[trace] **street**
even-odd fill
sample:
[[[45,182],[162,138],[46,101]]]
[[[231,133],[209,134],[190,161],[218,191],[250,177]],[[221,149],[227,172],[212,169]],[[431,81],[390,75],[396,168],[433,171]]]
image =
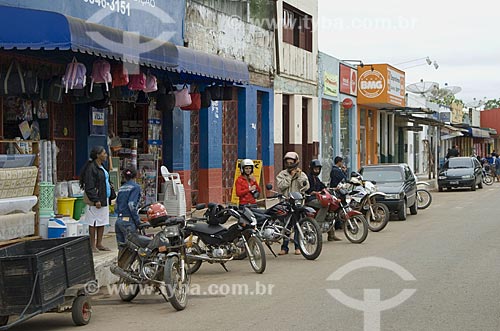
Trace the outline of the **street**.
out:
[[[92,321],[81,330],[151,330],[157,328],[164,330],[232,330],[236,329],[285,330],[295,329],[314,330],[500,330],[500,226],[500,183],[476,191],[456,190],[440,193],[432,191],[433,201],[430,207],[405,221],[391,221],[385,229],[378,233],[370,232],[366,241],[359,245],[349,243],[341,233],[342,242],[324,242],[323,251],[317,261],[307,261],[301,256],[290,255],[275,258],[267,251],[267,269],[263,275],[254,274],[247,260],[227,263],[229,272],[225,272],[221,266],[204,264],[192,278],[192,294],[187,308],[179,313],[159,295],[139,296],[131,303],[121,302],[116,294],[108,295],[108,288],[101,288],[101,292],[94,297]],[[75,330],[70,314],[42,314],[10,330]],[[352,301],[357,299],[359,310],[363,301],[376,312],[368,313],[348,307],[337,300],[341,292]],[[339,268],[354,260],[359,262],[358,267],[353,266],[334,280],[326,280]],[[394,296],[410,294],[396,305]],[[386,307],[376,304],[379,298]],[[273,248],[278,253],[279,247],[274,244]]]

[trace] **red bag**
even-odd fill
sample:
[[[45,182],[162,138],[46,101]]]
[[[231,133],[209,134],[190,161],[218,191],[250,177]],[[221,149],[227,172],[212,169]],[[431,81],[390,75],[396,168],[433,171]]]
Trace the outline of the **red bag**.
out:
[[[129,84],[129,76],[128,71],[124,64],[122,63],[118,63],[120,64],[113,65],[112,68],[112,87],[125,86]]]
[[[199,111],[201,108],[201,94],[199,93],[190,93],[191,99],[192,101],[190,105],[183,107],[181,107],[182,110],[193,111]]]
[[[141,74],[134,75],[130,75],[129,78],[129,82],[128,86],[130,90],[138,90],[140,91],[146,89],[146,75],[143,73],[139,73]]]

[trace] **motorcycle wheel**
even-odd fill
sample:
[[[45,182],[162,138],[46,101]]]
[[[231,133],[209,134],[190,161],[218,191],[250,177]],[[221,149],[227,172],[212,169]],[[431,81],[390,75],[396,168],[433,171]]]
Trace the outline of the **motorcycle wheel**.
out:
[[[432,197],[429,191],[428,191],[424,189],[417,189],[417,205],[418,209],[425,209],[430,206],[430,205],[432,201]]]
[[[140,289],[139,284],[131,283],[127,280],[121,277],[118,283],[119,291],[119,295],[122,301],[127,302],[132,301],[139,293]],[[137,272],[140,266],[140,262],[138,260],[134,260],[129,268],[123,270],[130,271],[134,273]]]
[[[296,226],[301,226],[300,227],[304,236],[303,238],[299,238],[299,248],[302,254],[306,259],[310,260],[314,260],[320,256],[322,249],[322,233],[317,221],[311,218],[307,217],[300,220]]]
[[[264,272],[266,268],[266,259],[264,247],[260,239],[252,235],[247,242],[250,252],[247,252],[248,257],[252,268],[255,272],[260,274]],[[250,256],[253,255],[253,258]]]
[[[489,186],[490,186],[494,183],[494,179],[492,175],[486,174],[483,178],[483,183]]]
[[[187,258],[187,265],[186,263],[187,269],[187,273],[189,274],[193,274],[199,270],[202,264],[202,260],[195,260]],[[200,247],[197,243],[193,243],[191,247],[190,248],[186,248],[186,253],[188,253],[194,255],[201,255],[202,251]]]
[[[349,220],[344,221],[344,233],[347,239],[352,243],[360,243],[364,242],[368,234],[368,223],[366,219],[363,215],[356,215],[349,218]]]
[[[372,207],[374,214],[373,216],[370,209],[366,212],[365,217],[367,221],[369,230],[373,232],[378,232],[384,229],[387,225],[390,218],[390,213],[388,208],[385,204],[381,203],[374,203]]]
[[[179,260],[179,256],[172,256],[167,259],[165,266],[164,273],[164,279],[168,300],[175,309],[179,311],[185,309],[187,305],[190,279],[189,273],[185,269],[184,282],[181,281],[181,273]]]

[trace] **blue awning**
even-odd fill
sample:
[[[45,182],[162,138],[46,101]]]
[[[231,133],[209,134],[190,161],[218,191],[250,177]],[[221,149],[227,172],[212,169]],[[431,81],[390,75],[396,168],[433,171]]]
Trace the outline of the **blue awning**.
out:
[[[178,50],[178,62],[179,66],[177,70],[188,73],[242,84],[249,84],[249,76],[248,67],[246,63],[240,61],[229,59],[214,55],[205,53],[200,51],[180,46],[177,46]]]
[[[35,50],[71,50],[138,64],[211,78],[226,81],[245,84],[249,82],[248,66],[243,62],[224,58],[214,55],[176,45],[156,39],[141,36],[137,34],[92,23],[73,17],[54,12],[14,7],[6,6],[0,6],[0,49]]]
[[[177,66],[178,54],[176,46],[172,43],[141,36],[137,34],[92,23],[80,19],[54,12],[5,6],[0,6],[0,48],[8,50],[14,49],[23,50],[27,49],[34,50],[71,50],[153,67],[164,69],[172,69]]]
[[[472,137],[483,138],[490,138],[489,130],[485,130],[485,129],[469,127],[468,129],[470,134]]]

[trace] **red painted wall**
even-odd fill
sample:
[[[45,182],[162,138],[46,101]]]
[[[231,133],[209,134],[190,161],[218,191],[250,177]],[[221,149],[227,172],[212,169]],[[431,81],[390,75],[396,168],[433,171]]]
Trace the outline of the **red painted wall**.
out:
[[[492,109],[481,111],[480,116],[480,123],[481,127],[486,128],[491,128],[496,129],[497,133],[500,134],[500,108],[495,108],[497,109]]]

